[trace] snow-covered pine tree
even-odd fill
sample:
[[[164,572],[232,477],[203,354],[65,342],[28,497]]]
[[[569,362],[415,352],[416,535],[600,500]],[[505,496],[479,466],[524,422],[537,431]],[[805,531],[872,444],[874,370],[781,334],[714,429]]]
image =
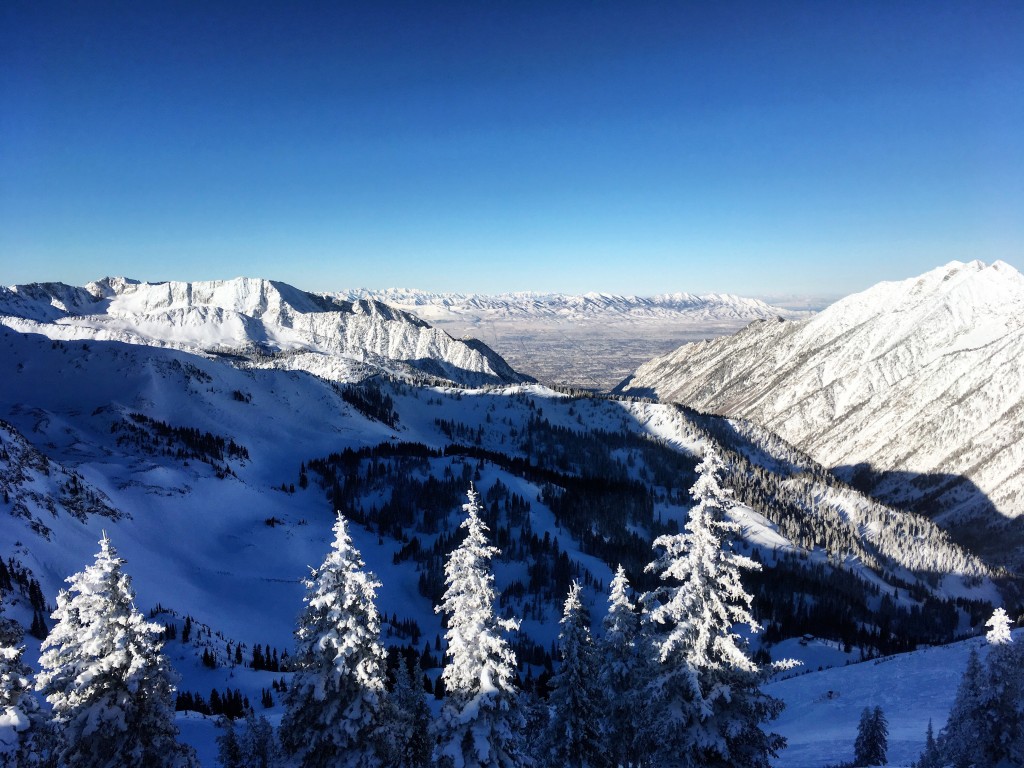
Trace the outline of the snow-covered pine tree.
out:
[[[71,587],[59,594],[53,617],[57,622],[43,644],[37,686],[52,706],[52,720],[58,733],[57,764],[69,768],[110,768],[114,766],[135,765],[157,768],[184,768],[198,765],[192,748],[178,743],[173,703],[174,675],[160,649],[158,639],[164,627],[147,621],[135,607],[130,578],[122,572],[123,562],[104,533],[94,564],[67,579]]]
[[[549,700],[551,718],[544,743],[543,763],[552,768],[571,766],[575,768],[592,768],[611,765],[601,726],[601,692],[594,672],[597,667],[597,653],[589,630],[589,615],[581,600],[579,584],[574,581],[570,588],[564,607],[559,638],[561,665],[552,679]]]
[[[400,655],[394,674],[394,686],[389,699],[389,712],[385,723],[378,735],[384,755],[384,765],[388,768],[424,768],[430,765],[432,753],[432,745],[430,737],[431,716],[422,685],[423,673],[417,658],[411,673],[404,658]]]
[[[364,570],[364,562],[348,534],[346,519],[339,513],[333,529],[335,536],[332,549],[319,569],[314,569],[306,583],[305,608],[298,621],[295,653],[292,659],[293,679],[286,696],[286,710],[281,720],[280,739],[285,752],[296,758],[301,768],[322,768],[340,766],[375,766],[381,763],[375,735],[385,716],[385,674],[386,654],[380,642],[380,617],[374,601],[379,582]]]
[[[976,648],[972,648],[944,729],[940,732],[939,745],[944,765],[950,765],[954,768],[969,768],[976,763],[976,740],[985,728],[984,698],[985,672]]]
[[[442,674],[446,696],[436,728],[435,762],[461,768],[509,768],[529,764],[521,741],[525,720],[521,710],[515,685],[516,656],[500,631],[517,629],[518,621],[495,618],[493,607],[495,597],[490,562],[499,551],[488,543],[486,536],[487,527],[479,517],[478,495],[472,485],[468,491],[469,503],[463,506],[468,515],[461,527],[468,529],[465,539],[452,553],[445,567],[447,589],[436,611],[447,614],[447,664]]]
[[[218,758],[222,768],[272,768],[278,764],[279,750],[272,726],[263,715],[257,716],[250,708],[246,715],[243,727],[239,730],[235,721],[224,716],[219,724],[224,729],[224,733],[217,737]]]
[[[854,766],[881,766],[887,763],[886,755],[887,749],[888,728],[887,721],[881,708],[877,706],[873,709],[866,707],[862,711],[854,746]]]
[[[658,536],[653,546],[664,551],[647,567],[665,580],[680,582],[662,592],[645,596],[646,628],[651,635],[656,661],[655,677],[649,686],[651,706],[641,735],[652,764],[662,766],[728,766],[732,768],[768,768],[770,759],[786,743],[781,736],[762,730],[761,725],[777,717],[784,705],[761,691],[764,674],[746,653],[732,627],[743,622],[756,632],[760,628],[748,609],[752,599],[740,582],[740,569],[760,569],[757,562],[731,551],[724,539],[738,531],[739,526],[724,517],[732,502],[719,483],[724,466],[719,454],[709,447],[697,469],[699,476],[690,492],[695,501],[683,534]]]
[[[943,760],[934,733],[932,721],[933,720],[929,719],[926,735],[926,743],[923,751],[918,761],[914,764],[914,768],[943,768]]]
[[[979,734],[987,765],[998,766],[1024,766],[1024,649],[1012,640],[1010,619],[1003,608],[997,608],[985,626],[991,627],[986,636],[989,646],[987,665],[986,684],[983,689],[984,730]]]
[[[637,712],[642,709],[635,699],[637,691],[645,686],[642,671],[644,666],[639,654],[639,617],[628,595],[629,583],[623,568],[620,564],[610,584],[608,611],[603,621],[604,634],[598,646],[600,661],[598,675],[603,708],[602,717],[607,746],[612,765],[626,766],[633,762],[633,751],[637,728]]]
[[[34,743],[41,727],[38,704],[31,693],[31,669],[21,660],[24,649],[20,644],[25,634],[18,623],[0,615],[0,768],[26,768],[33,764]]]

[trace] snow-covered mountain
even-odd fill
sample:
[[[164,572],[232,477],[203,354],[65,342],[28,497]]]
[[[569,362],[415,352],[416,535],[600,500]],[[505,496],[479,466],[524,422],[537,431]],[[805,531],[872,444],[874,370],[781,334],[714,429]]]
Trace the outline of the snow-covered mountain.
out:
[[[1024,372],[1024,277],[1007,263],[953,262],[914,279],[883,283],[839,301],[811,319],[798,322],[768,320],[754,323],[732,337],[687,345],[642,366],[618,388],[621,392],[647,395],[759,423],[883,499],[922,510],[990,553],[1006,555],[1006,546],[1021,547],[1024,538]],[[1001,534],[978,529],[979,523],[999,529]]]
[[[444,378],[461,384],[508,383],[530,380],[514,371],[484,343],[459,341],[409,313],[370,299],[347,301],[304,292],[283,283],[261,279],[240,278],[224,281],[145,283],[123,278],[105,278],[81,288],[53,282],[0,288],[0,322],[20,332],[33,332],[64,340],[110,340],[245,358],[253,366],[305,370],[335,381],[351,381],[379,371]]]
[[[428,292],[411,289],[392,288],[378,291],[363,289],[345,291],[335,295],[348,301],[375,300],[410,311],[431,322],[462,320],[485,321],[516,319],[560,320],[575,322],[603,322],[613,318],[636,320],[687,320],[695,323],[736,322],[778,316],[791,317],[809,314],[773,307],[760,300],[718,293],[700,295],[682,292],[643,297],[591,292],[582,295],[524,292],[490,295]]]
[[[559,294],[517,293],[490,295],[428,292],[404,289],[373,290],[350,290],[334,295],[344,301],[374,300],[383,302],[414,314],[457,337],[470,336],[485,340],[517,369],[528,372],[544,383],[608,391],[640,363],[678,347],[681,343],[732,333],[756,319],[783,317],[794,319],[811,316],[810,312],[781,309],[758,300],[725,294],[696,295],[682,292],[651,297],[623,296],[595,293],[579,296]]]
[[[28,302],[0,326],[0,557],[21,585],[2,595],[5,613],[26,625],[49,615],[38,594],[51,604],[65,577],[89,564],[103,529],[126,559],[140,607],[176,631],[165,650],[182,677],[182,692],[240,689],[255,703],[282,673],[254,666],[254,648],[289,650],[308,566],[320,563],[329,545],[335,509],[346,513],[357,547],[382,584],[379,597],[388,645],[430,649],[423,664],[432,680],[438,676],[441,618],[433,612],[445,557],[459,537],[460,507],[471,482],[480,493],[495,541],[505,553],[494,565],[501,612],[524,620],[512,639],[525,681],[546,675],[566,588],[573,578],[584,584],[584,599],[599,622],[614,564],[624,563],[636,588],[653,588],[651,538],[685,522],[697,458],[711,446],[725,456],[738,504],[731,516],[743,529],[736,548],[764,562],[765,571],[751,587],[764,631],[764,651],[810,630],[840,645],[832,664],[968,633],[984,601],[998,600],[990,569],[926,519],[885,507],[838,481],[804,455],[754,425],[693,413],[675,405],[609,398],[568,397],[535,384],[469,389],[376,379],[342,385],[302,371],[239,366],[233,357],[155,344],[142,332],[64,340],[51,337],[111,298],[97,291],[48,287],[14,292],[7,302]],[[217,731],[210,720],[182,714],[182,732],[211,765]],[[245,317],[298,312],[255,301]],[[31,640],[26,659],[33,665],[39,648]],[[190,641],[181,640],[186,618],[194,630]],[[269,326],[283,335],[289,326],[280,319]],[[280,718],[280,696],[266,713]]]

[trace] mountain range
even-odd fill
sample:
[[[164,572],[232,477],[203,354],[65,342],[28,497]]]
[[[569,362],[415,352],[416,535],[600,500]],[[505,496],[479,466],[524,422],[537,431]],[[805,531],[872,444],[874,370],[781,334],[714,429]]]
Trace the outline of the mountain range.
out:
[[[728,294],[673,293],[650,297],[623,296],[603,293],[578,295],[527,293],[514,293],[494,295],[427,292],[407,289],[368,290],[358,289],[333,295],[348,302],[364,300],[379,301],[411,313],[457,337],[467,336],[482,339],[518,369],[528,372],[544,383],[603,391],[609,390],[640,364],[683,343],[733,333],[756,319],[783,317],[794,319],[808,317],[813,313],[770,306],[762,301]]]
[[[254,366],[309,371],[332,380],[351,381],[379,372],[416,373],[464,384],[505,383],[533,380],[514,371],[497,355],[480,341],[458,341],[411,314],[371,299],[347,301],[302,291],[272,280],[241,278],[226,281],[146,283],[124,278],[106,278],[79,288],[55,282],[0,288],[0,322],[20,332],[33,332],[44,326],[46,335],[65,340],[110,340],[242,358]]]
[[[1024,277],[1007,263],[953,262],[913,279],[883,283],[839,301],[808,320],[793,322],[777,319],[756,322],[733,336],[683,346],[642,366],[616,389],[620,392],[652,396],[718,414],[754,421],[792,443],[853,484],[887,502],[924,512],[985,554],[1019,563],[1024,555],[1024,370]]]

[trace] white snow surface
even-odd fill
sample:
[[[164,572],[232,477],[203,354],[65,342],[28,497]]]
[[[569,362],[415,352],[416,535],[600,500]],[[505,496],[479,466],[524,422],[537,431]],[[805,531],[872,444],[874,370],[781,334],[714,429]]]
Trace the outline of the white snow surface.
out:
[[[929,718],[937,735],[944,726],[971,649],[976,648],[984,659],[990,646],[982,637],[962,642],[800,675],[766,686],[766,692],[785,701],[786,707],[771,729],[787,737],[788,745],[775,764],[780,768],[819,768],[853,759],[853,745],[861,712],[866,707],[881,706],[889,724],[888,765],[893,768],[910,766],[922,754]],[[1024,629],[1014,633],[1015,642],[1024,642]]]
[[[1001,517],[1016,518],[1024,510],[1024,379],[1024,277],[1007,263],[954,262],[910,280],[883,283],[840,301],[811,318],[797,322],[758,321],[732,337],[685,345],[642,366],[619,387],[625,393],[648,394],[703,410],[751,420],[777,433],[828,467],[867,464],[877,471],[930,476],[931,505],[945,512],[937,519],[964,520],[992,506]],[[902,474],[883,480],[877,491],[893,503],[911,503],[925,495]]]

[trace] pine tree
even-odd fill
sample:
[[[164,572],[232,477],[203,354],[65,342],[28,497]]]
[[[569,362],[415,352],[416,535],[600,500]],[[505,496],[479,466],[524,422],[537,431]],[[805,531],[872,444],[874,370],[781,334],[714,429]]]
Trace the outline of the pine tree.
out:
[[[160,625],[147,622],[134,605],[130,579],[122,570],[123,563],[104,533],[94,564],[68,579],[70,588],[57,596],[56,624],[42,646],[37,686],[53,707],[52,719],[59,733],[58,764],[78,768],[106,768],[117,765],[143,765],[158,768],[183,768],[197,765],[193,750],[177,742],[173,707],[174,677],[156,639],[163,633]]]
[[[746,623],[754,632],[760,629],[748,610],[752,599],[740,582],[740,569],[760,569],[759,564],[724,547],[723,538],[737,532],[740,527],[724,518],[731,501],[718,482],[724,463],[710,447],[698,468],[699,477],[690,492],[696,504],[690,511],[684,534],[658,536],[653,546],[664,551],[647,567],[665,580],[679,581],[679,586],[667,587],[662,595],[646,595],[646,625],[654,646],[656,672],[649,689],[651,705],[642,737],[654,764],[666,766],[729,766],[733,768],[765,768],[785,742],[781,736],[763,731],[760,725],[777,717],[783,704],[760,690],[765,675],[747,655],[732,627],[737,623]]]
[[[986,625],[991,628],[986,637],[989,643],[986,680],[982,698],[984,721],[984,728],[976,739],[990,765],[1024,765],[1024,650],[1012,640],[1010,621],[1004,609],[998,608]]]
[[[878,766],[887,764],[886,758],[888,730],[887,721],[880,707],[876,706],[873,710],[867,707],[862,711],[854,746],[855,757],[853,762],[857,766]]]
[[[447,654],[449,661],[442,674],[446,697],[436,730],[438,741],[435,751],[435,762],[449,762],[456,768],[498,767],[505,768],[527,764],[520,737],[525,724],[515,685],[515,655],[500,631],[518,628],[518,621],[497,619],[493,614],[494,592],[490,561],[499,551],[486,540],[487,527],[479,517],[478,495],[472,486],[468,493],[469,503],[463,506],[468,515],[461,527],[468,529],[465,539],[452,553],[445,567],[447,589],[436,611],[447,614]]]
[[[939,745],[944,762],[956,768],[969,768],[975,764],[976,752],[975,748],[978,737],[985,729],[985,718],[983,692],[985,672],[976,649],[971,648],[966,668],[963,674],[944,729],[940,732]]]
[[[21,661],[25,646],[19,646],[23,638],[23,632],[19,624],[0,615],[0,768],[29,767],[36,759],[43,725],[37,702],[31,693],[31,669]]]
[[[394,687],[389,700],[389,717],[378,735],[385,757],[384,763],[389,768],[424,768],[431,764],[432,746],[430,735],[431,716],[420,679],[424,676],[417,658],[411,673],[404,658],[400,656],[394,675]]]
[[[931,718],[928,724],[925,747],[918,761],[915,765],[915,768],[942,768],[943,764],[942,757],[934,733]]]
[[[609,607],[603,622],[604,634],[599,645],[600,664],[598,674],[603,706],[603,728],[612,765],[626,766],[632,763],[637,729],[637,713],[640,707],[635,694],[643,688],[642,663],[639,653],[639,617],[628,595],[629,583],[623,568],[620,564],[609,586]]]
[[[379,583],[365,569],[360,553],[352,544],[344,517],[340,513],[335,526],[333,548],[319,569],[314,569],[306,585],[305,607],[296,632],[296,651],[292,663],[295,674],[286,698],[286,710],[281,723],[281,746],[305,768],[322,768],[326,766],[373,766],[379,763],[373,735],[380,724],[384,712],[386,655],[380,643],[380,617],[374,602]]]
[[[225,716],[218,724],[225,732],[217,737],[218,759],[223,768],[270,768],[278,763],[279,751],[272,727],[263,715],[257,717],[251,710],[246,716],[244,725],[240,730],[234,720]]]
[[[597,667],[597,653],[589,629],[589,616],[581,600],[579,582],[573,582],[566,599],[559,638],[562,664],[552,679],[550,697],[551,719],[547,731],[544,763],[552,768],[571,766],[578,768],[592,768],[611,765],[601,728],[600,693],[594,672]]]

